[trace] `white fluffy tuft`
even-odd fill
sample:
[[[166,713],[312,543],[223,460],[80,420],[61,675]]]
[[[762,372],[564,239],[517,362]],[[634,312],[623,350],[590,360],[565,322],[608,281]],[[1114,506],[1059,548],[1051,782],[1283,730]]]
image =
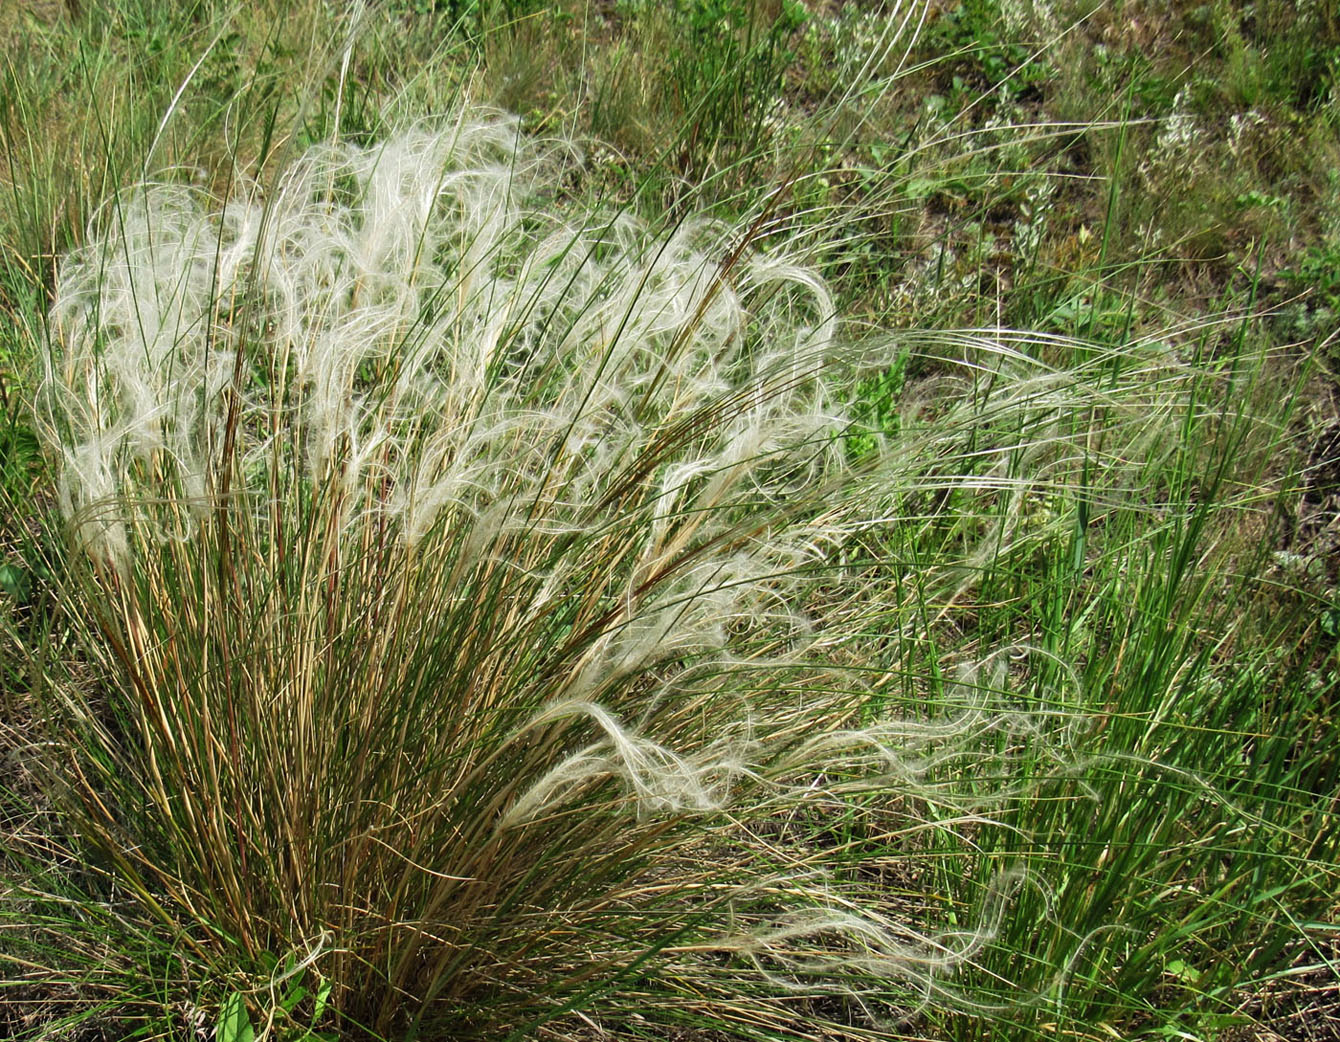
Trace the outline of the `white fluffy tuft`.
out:
[[[700,218],[658,239],[630,215],[575,225],[537,208],[536,186],[561,163],[558,154],[520,136],[515,118],[462,114],[440,129],[413,128],[374,148],[321,144],[304,153],[265,200],[257,189],[222,204],[180,185],[147,184],[126,192],[96,220],[86,248],[64,259],[52,310],[54,336],[40,402],[50,438],[62,456],[61,503],[92,548],[113,560],[126,552],[117,522],[92,515],[127,510],[148,490],[170,489],[206,507],[220,489],[221,455],[231,397],[237,395],[240,470],[229,491],[260,491],[277,455],[295,453],[312,484],[336,479],[348,493],[350,518],[372,511],[396,523],[403,539],[414,545],[435,525],[483,519],[503,503],[539,498],[543,525],[575,529],[630,462],[675,424],[743,387],[758,389],[656,473],[658,517],[704,508],[759,480],[770,459],[831,430],[838,420],[815,370],[833,344],[832,303],[821,279],[789,257],[749,256],[726,272],[729,230]],[[663,523],[652,530],[648,568],[662,552]]]

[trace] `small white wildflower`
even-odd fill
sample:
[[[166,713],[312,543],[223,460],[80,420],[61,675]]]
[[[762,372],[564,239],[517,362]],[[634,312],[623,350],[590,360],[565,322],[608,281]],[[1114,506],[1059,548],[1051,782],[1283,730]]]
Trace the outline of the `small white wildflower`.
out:
[[[1235,157],[1240,155],[1244,141],[1244,137],[1250,129],[1263,125],[1266,121],[1265,117],[1257,110],[1253,109],[1243,113],[1235,113],[1230,116],[1227,143],[1231,154]]]
[[[1184,87],[1175,97],[1169,114],[1162,119],[1155,142],[1153,159],[1156,163],[1167,165],[1180,161],[1203,141],[1204,133],[1194,116],[1189,111],[1189,88]]]

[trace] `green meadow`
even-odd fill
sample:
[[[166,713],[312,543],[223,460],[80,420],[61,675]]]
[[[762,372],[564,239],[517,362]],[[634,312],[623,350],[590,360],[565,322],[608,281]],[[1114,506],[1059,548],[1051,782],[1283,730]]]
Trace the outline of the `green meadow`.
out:
[[[359,0],[11,0],[0,22],[0,1037],[55,1042],[456,1042],[460,1040],[1290,1042],[1340,1033],[1340,18],[1321,0]]]

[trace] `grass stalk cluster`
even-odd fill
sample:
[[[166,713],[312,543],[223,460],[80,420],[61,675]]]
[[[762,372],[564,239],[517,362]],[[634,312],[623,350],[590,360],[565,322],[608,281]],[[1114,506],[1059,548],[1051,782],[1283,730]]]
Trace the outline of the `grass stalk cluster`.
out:
[[[923,184],[922,137],[980,167],[1083,130],[990,123],[986,147],[930,109],[903,145],[841,158],[898,105],[902,27],[961,34],[987,17],[985,2],[946,20],[917,5],[821,21],[808,9],[684,1],[665,14],[634,4],[577,55],[525,12],[492,31],[479,7],[357,9],[338,53],[311,41],[300,104],[270,96],[319,5],[279,27],[185,12],[186,43],[129,50],[153,97],[118,121],[95,106],[75,150],[98,153],[67,192],[30,125],[48,118],[59,64],[32,42],[7,69],[0,180],[14,207],[0,218],[5,507],[0,584],[0,1035],[243,1040],[542,1038],[987,1039],[1210,1036],[1245,1019],[1241,987],[1317,963],[1337,864],[1333,649],[1271,558],[1298,490],[1298,352],[1267,343],[1252,312],[1160,323],[1097,268],[1045,279],[1040,246],[1004,300],[989,299],[970,251],[890,272],[900,211],[969,189]],[[427,71],[389,88],[403,39],[428,46],[425,68],[462,77],[453,47],[532,66],[552,59],[602,99],[591,113],[669,164],[621,190],[608,156],[479,104],[437,105]],[[639,99],[591,72],[641,38],[711,40],[718,23],[733,28],[711,57],[683,48],[640,58],[684,95],[642,98],[673,114],[684,140],[630,121]],[[90,91],[118,79],[121,46],[179,23],[128,0],[100,12],[79,52]],[[859,72],[787,124],[770,93],[830,50]],[[864,288],[942,321],[917,329],[862,297],[858,323],[836,304]],[[766,75],[729,76],[731,49],[761,42]],[[1088,338],[1005,327],[1019,313]],[[755,192],[751,179],[790,161],[779,188]],[[998,90],[1003,112],[1046,76]],[[1041,237],[1048,217],[1030,209],[1015,231]],[[645,209],[665,184],[673,215]]]
[[[869,612],[870,575],[837,559],[883,472],[850,473],[839,412],[821,371],[835,363],[834,318],[824,282],[784,251],[758,251],[737,230],[694,219],[655,237],[628,214],[571,224],[537,208],[537,191],[558,181],[563,157],[519,136],[514,120],[463,110],[439,129],[414,128],[374,148],[320,144],[304,154],[263,201],[248,190],[219,203],[175,185],[146,185],[113,200],[59,272],[39,415],[59,468],[59,500],[80,551],[67,594],[89,609],[100,680],[50,691],[75,761],[56,773],[103,883],[132,894],[141,929],[178,929],[177,953],[216,981],[290,953],[311,951],[341,1025],[398,1037],[527,1030],[600,992],[646,959],[736,958],[736,972],[786,993],[830,992],[858,1005],[913,1004],[982,943],[977,933],[920,935],[811,845],[814,814],[916,821],[927,761],[1010,721],[975,705],[934,724],[860,718],[872,668],[848,622]],[[766,854],[750,841],[779,828]]]

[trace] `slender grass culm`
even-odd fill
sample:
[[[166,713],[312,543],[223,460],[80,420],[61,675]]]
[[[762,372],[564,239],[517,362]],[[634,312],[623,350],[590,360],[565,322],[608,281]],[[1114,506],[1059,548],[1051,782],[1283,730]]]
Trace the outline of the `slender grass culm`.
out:
[[[1049,857],[1006,856],[1033,837],[1019,806],[1125,810],[1090,783],[1106,725],[1063,691],[1085,667],[1002,624],[989,576],[1041,573],[1054,545],[1075,589],[1095,562],[1123,576],[1150,528],[1179,526],[1176,497],[1216,452],[1252,464],[1263,452],[1212,398],[1216,380],[1242,378],[1236,408],[1248,419],[1262,361],[1184,357],[1175,331],[1110,348],[1000,330],[847,339],[824,281],[764,215],[737,225],[694,216],[666,228],[586,202],[572,148],[526,138],[512,116],[465,107],[368,144],[312,144],[266,186],[236,181],[223,199],[169,179],[124,190],[97,212],[82,246],[61,258],[47,323],[36,412],[70,546],[48,628],[81,649],[71,657],[47,640],[29,670],[46,726],[31,755],[56,809],[14,846],[29,875],[0,896],[23,986],[64,1021],[105,1019],[107,1036],[449,1039],[559,1037],[872,1038],[932,1005],[1009,1020],[995,990],[957,991],[960,978],[1008,979],[1011,952],[993,951],[1014,905],[1047,906]],[[848,417],[844,381],[912,355],[922,368],[897,420],[874,432]],[[1199,531],[1259,493],[1226,476],[1177,554],[1212,553]],[[944,851],[1005,851],[937,890]],[[962,641],[938,653],[932,638],[949,615]]]

